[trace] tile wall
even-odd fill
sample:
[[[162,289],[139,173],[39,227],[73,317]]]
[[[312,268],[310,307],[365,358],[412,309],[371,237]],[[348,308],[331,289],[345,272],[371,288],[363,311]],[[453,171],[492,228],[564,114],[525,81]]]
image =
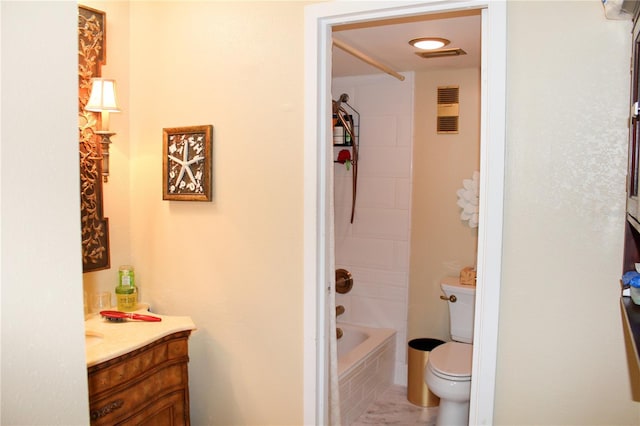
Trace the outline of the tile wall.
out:
[[[391,337],[370,354],[357,366],[340,377],[339,385],[340,399],[340,413],[342,425],[350,425],[363,414],[372,403],[381,397],[393,382],[395,351],[395,338]]]
[[[334,78],[332,89],[333,99],[338,99],[343,92],[349,95],[349,103],[360,113],[359,140],[359,164],[355,222],[350,224],[352,170],[347,171],[345,166],[335,162],[334,178],[335,204],[335,241],[336,267],[348,269],[354,277],[354,288],[346,295],[337,295],[336,304],[345,306],[345,313],[339,317],[340,321],[375,327],[392,328],[397,330],[394,384],[406,384],[406,348],[409,270],[412,147],[413,131],[413,103],[414,79],[413,73],[406,73],[404,82],[387,75],[378,75]],[[342,148],[335,147],[335,157]]]

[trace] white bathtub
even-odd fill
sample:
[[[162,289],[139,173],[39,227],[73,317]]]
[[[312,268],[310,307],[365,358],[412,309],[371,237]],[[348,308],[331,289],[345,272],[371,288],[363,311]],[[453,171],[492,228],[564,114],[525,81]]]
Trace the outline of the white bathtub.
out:
[[[343,337],[338,340],[338,373],[340,390],[341,412],[342,425],[347,426],[357,419],[374,400],[392,384],[393,380],[395,360],[395,330],[391,329],[372,328],[344,323],[338,323],[337,326],[343,330]]]

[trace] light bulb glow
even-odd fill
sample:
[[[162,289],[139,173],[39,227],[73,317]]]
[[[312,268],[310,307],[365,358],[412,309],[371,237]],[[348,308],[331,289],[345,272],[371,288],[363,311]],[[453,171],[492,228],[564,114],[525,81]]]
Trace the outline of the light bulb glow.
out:
[[[449,40],[441,38],[435,38],[431,37],[429,38],[421,38],[410,40],[409,44],[419,49],[424,50],[433,50],[441,48],[449,44],[450,42]]]

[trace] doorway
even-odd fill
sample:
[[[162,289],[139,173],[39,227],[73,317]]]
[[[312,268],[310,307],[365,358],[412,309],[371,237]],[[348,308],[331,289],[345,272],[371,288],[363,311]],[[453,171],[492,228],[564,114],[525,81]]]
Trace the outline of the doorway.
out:
[[[371,4],[352,2],[325,3],[308,6],[305,15],[305,109],[304,260],[304,424],[327,424],[328,367],[327,344],[328,329],[327,312],[327,298],[333,272],[326,267],[332,262],[333,248],[327,245],[327,235],[330,204],[327,195],[327,176],[332,153],[328,144],[331,112],[331,29],[333,25],[470,9],[482,9],[482,31],[480,201],[480,223],[478,237],[478,285],[476,307],[472,386],[470,406],[470,423],[475,424],[491,424],[493,420],[494,388],[496,363],[502,236],[502,204],[504,180],[505,70],[506,54],[506,4],[483,1],[444,1],[440,2],[423,2],[400,5],[392,2]]]

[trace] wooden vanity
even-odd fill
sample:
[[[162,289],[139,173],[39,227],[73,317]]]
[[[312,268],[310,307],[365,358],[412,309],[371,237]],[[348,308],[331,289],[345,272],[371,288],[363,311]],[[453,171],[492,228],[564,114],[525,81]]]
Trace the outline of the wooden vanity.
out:
[[[162,322],[153,323],[136,321],[124,323],[111,323],[97,316],[85,322],[88,335],[101,337],[97,341],[86,345],[87,360],[90,416],[91,425],[151,425],[155,426],[174,425],[189,425],[188,340],[191,333],[195,328],[190,318],[162,316]]]
[[[182,331],[159,339],[152,343],[124,355],[88,368],[88,377],[90,408],[91,425],[189,425],[188,348],[188,338],[191,331]]]

